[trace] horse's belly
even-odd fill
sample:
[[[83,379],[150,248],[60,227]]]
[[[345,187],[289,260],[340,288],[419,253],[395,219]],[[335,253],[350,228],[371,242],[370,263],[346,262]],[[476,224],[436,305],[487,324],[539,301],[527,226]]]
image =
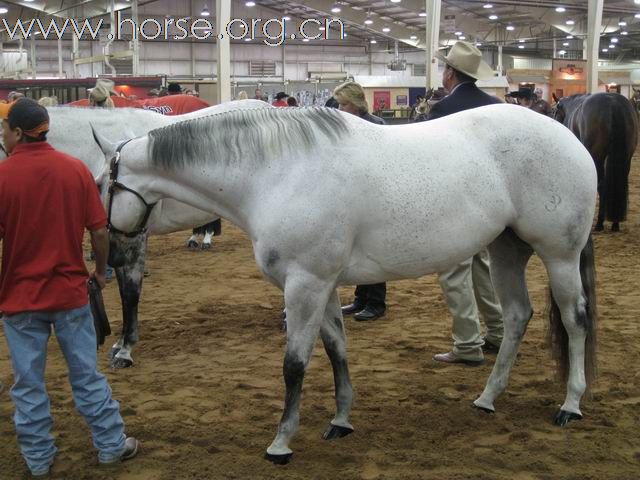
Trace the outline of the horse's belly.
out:
[[[402,230],[391,226],[382,232],[377,232],[363,237],[355,244],[348,264],[339,278],[340,284],[362,284],[409,278],[416,278],[427,274],[441,272],[473,256],[497,237],[506,227],[506,220],[498,217],[494,221],[465,223],[461,221],[455,225],[448,225],[439,231],[435,229],[430,232],[419,232],[415,230]]]

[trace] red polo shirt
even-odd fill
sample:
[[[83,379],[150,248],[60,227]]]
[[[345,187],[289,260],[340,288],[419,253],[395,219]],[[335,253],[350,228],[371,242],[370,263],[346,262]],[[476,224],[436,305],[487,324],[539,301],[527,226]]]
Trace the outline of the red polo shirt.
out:
[[[7,159],[0,162],[0,234],[3,238],[2,267],[0,274],[0,310],[7,314],[29,311],[57,311],[68,310],[86,305],[88,301],[86,283],[88,275],[83,258],[82,243],[85,228],[95,230],[106,226],[106,216],[97,187],[90,171],[81,161],[56,150],[46,142],[18,144]]]

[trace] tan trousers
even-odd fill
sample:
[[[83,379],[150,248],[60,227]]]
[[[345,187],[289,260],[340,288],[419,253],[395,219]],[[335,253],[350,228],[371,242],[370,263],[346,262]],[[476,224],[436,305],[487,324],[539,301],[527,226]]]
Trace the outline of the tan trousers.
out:
[[[483,343],[479,318],[479,311],[487,328],[486,340],[495,345],[500,345],[503,337],[503,320],[501,307],[495,295],[490,277],[488,252],[484,249],[477,254],[448,271],[439,274],[439,281],[446,299],[453,321],[452,334],[454,342],[453,352],[461,358],[472,360],[483,359],[482,348]]]

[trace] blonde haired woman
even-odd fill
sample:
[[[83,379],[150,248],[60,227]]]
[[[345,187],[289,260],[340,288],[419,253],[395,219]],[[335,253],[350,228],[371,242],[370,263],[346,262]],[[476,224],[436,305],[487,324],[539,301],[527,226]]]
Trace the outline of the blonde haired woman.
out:
[[[111,95],[117,95],[114,89],[115,85],[113,81],[106,79],[98,79],[95,87],[90,90],[89,101],[90,106],[106,108],[114,108],[115,106],[111,98]]]
[[[246,91],[243,90],[238,93],[238,100],[244,100],[248,99],[248,95]]]
[[[351,304],[342,308],[342,311],[344,315],[354,314],[354,319],[361,321],[365,321],[374,320],[383,316],[386,309],[385,296],[386,298],[386,283],[381,283],[370,285],[358,285],[355,291],[355,299]],[[343,111],[357,116],[364,120],[380,125],[386,124],[383,119],[369,113],[369,107],[365,97],[365,92],[360,84],[353,82],[346,82],[336,88],[333,95],[334,99],[338,102],[338,108]]]

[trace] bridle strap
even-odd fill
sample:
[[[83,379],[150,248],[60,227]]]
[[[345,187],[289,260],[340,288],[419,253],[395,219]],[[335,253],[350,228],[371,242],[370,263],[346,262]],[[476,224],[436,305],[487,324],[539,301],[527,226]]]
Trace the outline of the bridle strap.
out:
[[[120,143],[116,149],[115,154],[110,163],[110,179],[108,193],[108,222],[107,229],[111,232],[123,235],[127,237],[134,237],[147,232],[146,225],[156,203],[149,204],[140,193],[122,184],[117,179],[122,148],[133,139],[129,139]],[[144,215],[134,231],[130,232],[124,232],[114,227],[111,221],[113,205],[114,194],[118,190],[122,190],[134,194],[144,205],[146,210]]]

